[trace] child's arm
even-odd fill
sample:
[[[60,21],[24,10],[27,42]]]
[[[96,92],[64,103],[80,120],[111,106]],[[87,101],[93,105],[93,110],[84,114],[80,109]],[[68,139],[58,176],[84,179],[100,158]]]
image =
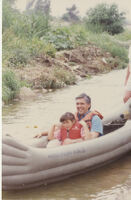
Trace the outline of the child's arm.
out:
[[[60,132],[61,124],[54,124],[51,128],[48,134],[48,140],[52,140],[58,138],[56,139],[61,139],[59,138],[60,136]]]
[[[63,143],[63,145],[71,144],[81,142],[84,140],[82,138],[74,139],[66,138]]]
[[[48,134],[48,140],[51,140],[55,139],[54,134],[55,129],[56,125],[53,125],[49,131]]]

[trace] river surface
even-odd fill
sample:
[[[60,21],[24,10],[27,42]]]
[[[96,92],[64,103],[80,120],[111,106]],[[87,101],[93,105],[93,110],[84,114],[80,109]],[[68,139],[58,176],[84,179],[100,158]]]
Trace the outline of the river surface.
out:
[[[3,134],[9,134],[25,143],[30,142],[34,135],[48,129],[52,123],[56,123],[61,115],[65,112],[69,111],[71,112],[75,112],[75,97],[83,92],[87,93],[92,99],[92,109],[94,108],[99,111],[104,115],[119,107],[124,102],[122,101],[124,86],[123,88],[126,71],[124,70],[117,70],[106,74],[95,76],[89,80],[78,81],[80,82],[77,85],[71,86],[61,89],[45,94],[38,94],[34,99],[14,103],[3,107]],[[119,160],[107,166],[102,167],[93,171],[87,173],[83,175],[77,176],[64,181],[49,185],[33,189],[13,192],[11,191],[3,191],[3,200],[9,199],[24,200],[120,200],[131,199],[131,197],[129,194],[131,191],[131,155],[130,153],[125,156]]]

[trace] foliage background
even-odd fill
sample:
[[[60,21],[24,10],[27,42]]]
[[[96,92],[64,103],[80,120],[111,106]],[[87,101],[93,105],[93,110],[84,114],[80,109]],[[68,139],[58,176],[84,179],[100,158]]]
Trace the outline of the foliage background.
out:
[[[116,40],[126,41],[131,40],[131,32],[124,29],[124,19],[125,21],[124,13],[119,13],[117,6],[113,4],[112,6],[105,4],[101,4],[89,10],[84,18],[79,17],[79,12],[76,6],[72,4],[71,8],[67,8],[66,13],[59,19],[54,19],[51,15],[51,8],[50,10],[51,0],[37,0],[35,5],[32,10],[33,0],[31,0],[22,14],[17,10],[13,8],[15,1],[13,0],[3,0],[2,5],[2,52],[3,74],[2,80],[3,84],[3,92],[2,97],[4,102],[8,102],[14,98],[15,98],[19,90],[22,85],[21,80],[17,80],[12,68],[27,68],[30,61],[44,55],[54,58],[57,51],[70,50],[81,46],[85,46],[91,43],[103,49],[103,51],[107,51],[111,53],[113,57],[119,58],[119,66],[125,66],[128,61],[128,49],[120,45]],[[58,66],[55,66],[52,83],[52,76],[49,76],[49,82],[43,78],[41,82],[43,88],[58,88],[75,82],[75,78],[71,78],[70,78],[69,74],[61,69],[58,70]],[[111,18],[110,19],[111,13],[114,13]],[[70,77],[74,77],[72,73]]]

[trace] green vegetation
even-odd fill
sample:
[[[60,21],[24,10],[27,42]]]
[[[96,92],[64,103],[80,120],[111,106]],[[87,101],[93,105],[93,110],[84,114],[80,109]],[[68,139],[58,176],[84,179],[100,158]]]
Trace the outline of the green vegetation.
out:
[[[54,67],[53,70],[50,71],[50,73],[46,73],[42,74],[39,80],[40,82],[40,84],[43,88],[48,89],[53,88],[51,89],[61,88],[67,85],[70,85],[75,84],[76,80],[76,78],[74,74],[73,73],[59,67]]]
[[[125,30],[124,32],[116,35],[113,37],[116,38],[118,40],[122,41],[126,41],[131,40],[131,30]]]
[[[19,91],[20,86],[20,82],[17,79],[15,75],[12,71],[8,70],[7,70],[3,72],[2,77],[2,88],[3,92],[2,95],[2,99],[5,103],[9,103],[8,102],[16,97]]]
[[[88,13],[87,11],[87,23],[89,23],[95,25],[100,25],[102,27],[103,31],[106,31],[113,35],[116,34],[120,33],[124,31],[123,27],[125,18],[124,16],[125,14],[124,12],[120,13],[119,12],[118,8],[116,4],[109,5],[104,3],[100,3],[102,4],[99,4],[94,8],[89,9]]]
[[[127,48],[126,50],[124,46],[122,47],[118,42],[118,44],[114,42],[113,38],[112,37],[111,38],[109,34],[105,32],[101,34],[93,34],[89,32],[88,36],[88,40],[93,43],[97,45],[97,46],[102,48],[102,49],[111,53],[113,57],[118,57],[121,62],[123,63],[127,63],[128,61],[128,53]]]
[[[70,85],[75,84],[76,80],[75,75],[70,71],[64,70],[66,69],[61,69],[60,67],[56,67],[54,71],[54,74],[58,81],[62,83],[63,84]]]
[[[88,12],[88,18],[84,18],[80,21],[77,9],[75,5],[67,9],[68,13],[68,20],[66,20],[72,23],[67,25],[55,25],[50,14],[50,0],[40,1],[42,0],[37,0],[36,6],[31,11],[31,7],[34,1],[30,1],[25,12],[21,13],[12,7],[13,0],[3,0],[2,25],[3,25],[2,30],[2,48],[3,56],[2,54],[3,64],[3,95],[3,101],[7,102],[14,98],[17,94],[21,86],[21,81],[16,78],[13,72],[8,69],[28,67],[28,63],[32,60],[42,56],[43,55],[54,58],[57,51],[66,50],[72,49],[82,45],[86,46],[88,43],[92,43],[106,51],[110,52],[119,62],[119,67],[125,66],[128,61],[128,53],[127,49],[114,42],[113,37],[117,39],[122,41],[126,41],[131,40],[131,32],[125,30],[122,34],[123,28],[123,24],[124,14],[118,12],[117,6],[113,5],[110,7],[104,4],[103,6],[101,5],[93,10],[93,9]],[[41,86],[48,89],[51,88],[58,88],[75,83],[76,80],[74,74],[65,70],[62,68],[54,66],[50,74],[46,74],[41,76]],[[105,23],[103,23],[99,16],[99,23],[95,21],[97,16],[99,10]],[[110,26],[106,26],[109,21],[109,17],[114,15],[118,17],[110,18]],[[110,34],[121,33],[111,37]],[[95,15],[92,14],[96,11]],[[104,11],[104,7],[106,10]],[[113,14],[111,15],[111,11]]]

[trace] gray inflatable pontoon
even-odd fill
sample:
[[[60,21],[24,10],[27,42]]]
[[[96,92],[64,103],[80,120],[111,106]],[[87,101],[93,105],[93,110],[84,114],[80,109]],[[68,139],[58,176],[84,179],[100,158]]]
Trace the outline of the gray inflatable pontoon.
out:
[[[85,141],[81,143],[76,143],[71,145],[67,145],[54,148],[37,148],[43,145],[46,147],[47,141],[47,136],[39,139],[34,139],[34,143],[31,145],[25,145],[20,143],[10,136],[3,136],[2,168],[3,166],[2,175],[3,177],[2,182],[3,190],[14,190],[31,188],[49,184],[58,181],[89,171],[101,166],[109,163],[117,159],[125,154],[131,150],[131,100],[120,109],[120,110],[112,115],[108,115],[103,122],[104,126],[104,131],[105,135],[101,137],[91,140]],[[126,116],[128,119],[125,120]]]

